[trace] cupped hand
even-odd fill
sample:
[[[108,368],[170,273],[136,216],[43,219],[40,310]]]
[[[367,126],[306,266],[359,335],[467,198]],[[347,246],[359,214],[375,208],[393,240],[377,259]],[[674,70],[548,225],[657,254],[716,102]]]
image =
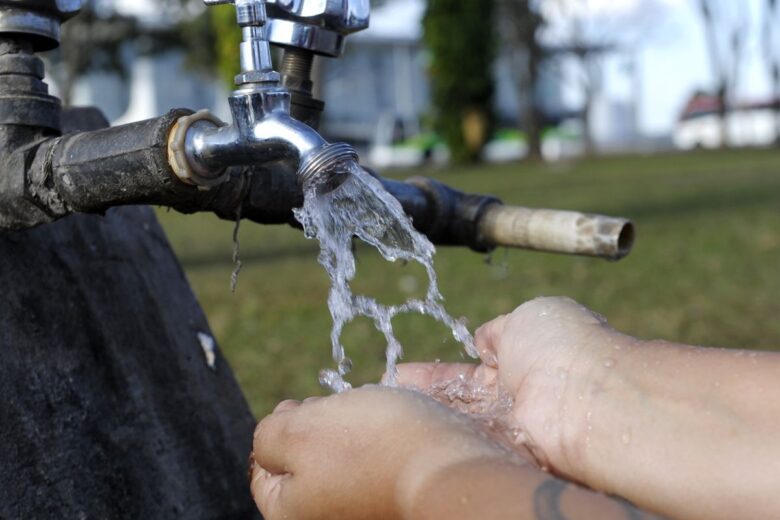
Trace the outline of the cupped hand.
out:
[[[399,365],[399,385],[415,387],[466,413],[501,415],[496,423],[504,437],[514,444],[519,453],[529,449],[538,465],[573,480],[585,481],[579,453],[588,435],[590,417],[588,407],[594,397],[600,393],[607,373],[638,341],[612,330],[603,318],[570,299],[562,298],[540,298],[523,304],[511,313],[497,318],[479,328],[474,337],[482,363],[478,365],[468,364],[413,364]],[[502,413],[500,400],[506,393],[510,399]],[[459,388],[471,393],[465,400],[458,398]]]
[[[407,390],[372,387],[364,387],[328,397],[299,402],[289,401],[280,404],[274,412],[261,421],[255,431],[251,488],[257,505],[268,520],[293,518],[301,520],[327,518],[357,519],[370,518],[401,518],[417,499],[416,495],[440,472],[449,467],[473,461],[507,461],[507,452],[484,436],[472,422],[430,399]]]

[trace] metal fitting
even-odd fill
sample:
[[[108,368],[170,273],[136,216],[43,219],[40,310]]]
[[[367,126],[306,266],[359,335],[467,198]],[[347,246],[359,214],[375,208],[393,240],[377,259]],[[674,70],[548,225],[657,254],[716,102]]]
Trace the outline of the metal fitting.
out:
[[[269,43],[267,36],[267,18],[265,0],[203,0],[208,5],[235,4],[237,23],[242,28],[243,40],[240,45],[240,53],[241,73],[235,77],[236,85],[243,85],[257,83],[278,83],[280,78],[273,68]]]
[[[308,0],[267,0],[268,13],[270,19],[268,37],[271,43],[284,47],[289,47],[307,50],[323,56],[337,57],[342,54],[346,37],[350,34],[367,28],[369,24],[370,6],[368,0],[338,0],[334,1]]]
[[[169,163],[174,173],[178,179],[187,184],[196,186],[200,189],[207,190],[224,182],[228,176],[226,168],[214,170],[195,168],[189,162],[186,151],[187,134],[193,126],[198,125],[205,129],[217,129],[226,125],[222,121],[207,110],[203,110],[193,114],[179,118],[171,130],[168,142],[168,151]]]
[[[0,0],[0,34],[4,33],[17,35],[21,34],[26,35],[33,45],[33,49],[38,52],[51,50],[59,46],[61,31],[61,24],[78,13],[83,6],[85,0]]]
[[[321,148],[316,152],[306,157],[299,167],[298,174],[299,183],[304,185],[314,180],[320,175],[331,175],[340,173],[332,171],[334,166],[344,161],[358,162],[358,155],[352,146],[345,143],[332,143]]]

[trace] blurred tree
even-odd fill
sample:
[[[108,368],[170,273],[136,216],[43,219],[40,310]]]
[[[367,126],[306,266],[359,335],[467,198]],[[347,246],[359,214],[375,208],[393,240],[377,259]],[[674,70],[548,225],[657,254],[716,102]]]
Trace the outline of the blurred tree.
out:
[[[478,160],[482,149],[489,136],[492,123],[492,104],[494,88],[492,70],[496,48],[494,40],[494,22],[495,0],[429,0],[423,21],[424,31],[424,41],[431,54],[430,68],[435,127],[449,147],[454,162],[469,162]]]
[[[206,41],[213,42],[214,53],[211,62],[202,62],[208,67],[215,67],[226,86],[231,89],[234,85],[234,78],[240,71],[240,60],[239,49],[242,37],[240,30],[236,22],[236,14],[233,6],[225,5],[209,8],[206,16],[207,26],[203,29],[209,33]]]
[[[215,63],[215,53],[211,44],[210,27],[202,13],[201,0],[157,0],[156,9],[157,18],[154,23],[143,23],[135,17],[121,14],[116,11],[112,0],[86,0],[80,14],[63,25],[60,50],[53,54],[54,71],[59,83],[63,102],[67,105],[72,102],[74,86],[79,79],[93,71],[100,70],[115,73],[125,80],[129,74],[128,46],[132,44],[132,52],[143,55],[167,51],[174,47],[187,47],[190,51],[189,62],[200,67],[210,67]],[[202,14],[197,15],[199,7]]]
[[[576,61],[577,79],[584,100],[581,115],[584,145],[588,154],[596,152],[592,121],[595,104],[604,89],[604,61],[610,54],[627,51],[634,54],[663,26],[660,22],[668,8],[667,2],[658,0],[645,0],[635,3],[629,2],[612,4],[590,0],[540,0],[540,11],[547,21],[543,30],[543,38],[550,52],[562,58],[572,58]]]
[[[764,54],[767,66],[767,70],[771,83],[772,88],[771,95],[775,110],[775,129],[776,143],[780,146],[780,32],[778,32],[778,26],[780,26],[780,1],[776,0],[765,0],[765,6],[763,35],[764,45]]]
[[[63,26],[60,50],[54,60],[60,87],[60,96],[66,106],[72,103],[73,89],[79,78],[94,70],[103,70],[117,73],[124,79],[129,75],[122,54],[124,43],[140,35],[137,21],[133,18],[116,14],[115,12],[100,12],[97,0],[86,1],[81,13]]]
[[[545,21],[538,9],[538,2],[533,0],[498,0],[499,26],[503,44],[505,44],[512,63],[511,68],[519,99],[519,123],[526,136],[528,147],[528,158],[535,159],[542,159],[542,124],[536,96],[540,72],[540,68],[544,55],[539,39],[540,33]]]
[[[730,143],[728,128],[728,115],[730,106],[735,102],[734,93],[738,84],[740,69],[740,65],[748,34],[747,7],[745,2],[729,0],[698,0],[698,6],[704,27],[718,105],[718,110],[721,121],[721,146],[727,147]]]
[[[590,9],[590,0],[548,0],[543,3],[544,15],[555,23],[551,25],[553,33],[551,51],[558,56],[572,57],[577,61],[579,74],[576,79],[582,89],[583,103],[581,114],[583,137],[586,154],[595,154],[596,148],[592,130],[592,116],[596,101],[603,88],[603,61],[606,54],[616,49],[623,44],[622,27],[603,14]]]

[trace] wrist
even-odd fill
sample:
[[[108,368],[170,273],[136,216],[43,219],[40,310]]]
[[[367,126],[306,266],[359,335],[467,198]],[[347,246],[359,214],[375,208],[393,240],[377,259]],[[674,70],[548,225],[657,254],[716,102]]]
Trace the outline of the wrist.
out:
[[[634,388],[632,374],[638,365],[647,363],[641,359],[646,355],[645,342],[604,327],[588,338],[590,344],[573,363],[570,377],[560,406],[559,439],[551,462],[555,472],[573,480],[586,483],[593,487],[598,487],[598,480],[594,478],[604,464],[615,463],[594,455],[594,448],[606,438],[611,446],[618,442],[630,444],[630,432],[622,431],[621,419],[639,410],[625,410],[625,399],[628,394],[635,395],[639,388]],[[605,432],[605,425],[609,426]]]
[[[518,462],[505,454],[499,455],[483,456],[465,460],[443,466],[430,473],[399,508],[401,518],[405,520],[415,520],[433,518],[446,518],[453,520],[487,517],[494,518],[517,518],[524,517],[523,512],[527,505],[527,500],[518,500],[526,488],[530,491],[548,476],[529,466]]]

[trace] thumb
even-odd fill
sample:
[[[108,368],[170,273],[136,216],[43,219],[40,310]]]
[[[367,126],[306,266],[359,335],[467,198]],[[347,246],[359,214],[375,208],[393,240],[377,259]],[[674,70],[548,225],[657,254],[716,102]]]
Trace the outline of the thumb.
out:
[[[272,474],[257,464],[253,463],[251,474],[250,487],[253,499],[266,520],[272,520],[286,518],[285,506],[282,497],[282,492],[285,485],[291,476],[290,474],[282,474],[276,475]]]
[[[492,368],[497,368],[498,362],[498,351],[508,318],[508,315],[502,315],[480,326],[475,333],[474,341],[480,358],[484,364]]]

